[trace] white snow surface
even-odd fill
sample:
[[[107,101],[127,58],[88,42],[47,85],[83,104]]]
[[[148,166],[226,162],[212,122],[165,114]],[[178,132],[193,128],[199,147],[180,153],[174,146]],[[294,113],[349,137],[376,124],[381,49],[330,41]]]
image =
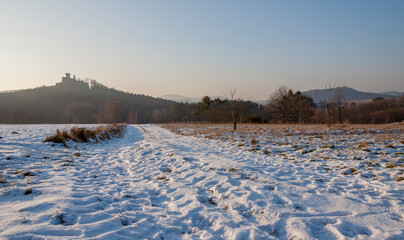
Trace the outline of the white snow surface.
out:
[[[72,127],[68,125],[0,125],[0,239],[230,239],[404,239],[404,194],[403,181],[376,181],[359,175],[347,174],[337,174],[309,161],[288,161],[281,157],[259,154],[235,147],[225,141],[177,135],[156,125],[128,125],[124,137],[100,143],[69,143],[69,148],[41,141],[59,129]]]

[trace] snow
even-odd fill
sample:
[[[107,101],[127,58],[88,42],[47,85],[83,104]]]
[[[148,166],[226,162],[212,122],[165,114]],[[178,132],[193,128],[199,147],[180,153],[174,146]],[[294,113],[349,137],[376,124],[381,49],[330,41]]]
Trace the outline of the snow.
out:
[[[177,134],[156,125],[129,125],[123,138],[95,144],[69,143],[69,148],[41,141],[58,129],[72,127],[68,125],[0,125],[0,230],[0,238],[13,239],[273,239],[404,239],[404,181],[395,181],[398,177],[403,176],[403,155],[404,147],[402,130],[343,131],[337,130],[312,130],[312,134],[307,134],[309,129],[291,131],[260,129],[232,133],[222,126],[208,127],[178,127],[172,128]],[[395,164],[390,169],[386,164]]]

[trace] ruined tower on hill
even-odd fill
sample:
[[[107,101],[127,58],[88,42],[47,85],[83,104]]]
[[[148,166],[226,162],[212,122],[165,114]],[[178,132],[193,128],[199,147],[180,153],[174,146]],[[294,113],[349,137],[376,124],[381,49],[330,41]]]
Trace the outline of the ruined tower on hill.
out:
[[[88,83],[81,80],[77,80],[75,76],[71,77],[70,73],[65,73],[65,77],[62,77],[62,81],[61,82],[56,84],[56,87],[59,88],[63,89],[63,90],[80,92],[89,90],[89,86]]]

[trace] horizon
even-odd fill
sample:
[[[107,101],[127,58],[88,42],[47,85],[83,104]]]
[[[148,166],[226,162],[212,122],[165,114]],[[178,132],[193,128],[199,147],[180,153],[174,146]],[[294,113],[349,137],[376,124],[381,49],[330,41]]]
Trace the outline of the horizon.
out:
[[[366,92],[404,91],[404,31],[402,27],[404,2],[400,1],[381,2],[377,1],[337,2],[313,1],[301,2],[289,1],[277,2],[259,1],[252,3],[236,1],[230,3],[209,1],[199,2],[175,1],[168,2],[112,1],[9,1],[0,3],[0,25],[4,31],[0,43],[0,65],[2,66],[0,92],[54,85],[60,80],[66,70],[82,79],[91,78],[109,87],[136,94],[143,94],[156,97],[172,94],[195,98],[207,95],[218,96],[230,89],[237,89],[237,95],[247,100],[266,100],[281,84],[296,90],[305,91],[324,88],[328,82]]]
[[[91,78],[83,78],[85,79],[79,77],[74,74],[69,73],[65,73],[65,78],[69,74],[70,79],[73,79],[77,81],[83,81],[90,85],[90,81],[94,80],[98,83],[110,89],[114,89],[118,91],[126,92],[132,94],[139,94],[149,96],[156,98],[159,98],[173,101],[178,102],[177,100],[174,100],[174,97],[180,97],[184,99],[192,100],[201,100],[203,97],[208,96],[212,98],[226,98],[226,91],[221,95],[217,95],[207,94],[200,96],[189,96],[173,93],[166,94],[159,96],[153,96],[141,93],[136,93],[117,88],[103,84],[103,83]],[[50,87],[55,86],[63,81],[62,80],[51,85],[46,85],[38,86],[31,88],[16,89],[10,90],[6,90],[0,91],[0,93],[14,92],[19,91],[29,90],[37,88],[46,87]],[[349,86],[331,86],[330,89],[340,88],[338,87],[349,88],[360,92],[367,93],[371,93],[384,94],[389,92],[404,93],[404,92],[396,91],[395,90],[379,92],[367,92],[360,89],[356,89]],[[264,99],[246,99],[241,96],[240,99],[247,101],[251,101],[259,103],[264,101],[268,101],[270,98]],[[325,88],[316,88],[303,91],[296,89],[291,90],[303,92],[318,91],[325,90]]]

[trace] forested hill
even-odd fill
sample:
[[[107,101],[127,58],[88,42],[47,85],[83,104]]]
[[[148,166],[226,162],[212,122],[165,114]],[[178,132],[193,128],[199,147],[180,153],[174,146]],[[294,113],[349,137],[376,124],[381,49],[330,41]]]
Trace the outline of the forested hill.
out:
[[[175,104],[173,101],[166,100],[143,95],[133,94],[109,88],[94,81],[87,81],[77,80],[75,77],[71,78],[69,73],[61,81],[54,86],[47,86],[31,89],[0,93],[0,123],[104,123],[121,122],[136,123],[165,122],[170,121],[170,111],[172,111]]]
[[[383,98],[390,98],[396,96],[400,96],[404,94],[401,92],[395,92],[395,91],[380,93],[365,92],[359,91],[349,87],[344,87],[340,88],[336,87],[335,88],[325,89],[319,89],[302,92],[304,94],[311,97],[314,101],[316,103],[324,102],[326,100],[327,96],[330,98],[334,98],[337,94],[338,89],[341,89],[343,94],[346,101],[362,100],[366,100],[369,99],[369,100],[380,97]]]

